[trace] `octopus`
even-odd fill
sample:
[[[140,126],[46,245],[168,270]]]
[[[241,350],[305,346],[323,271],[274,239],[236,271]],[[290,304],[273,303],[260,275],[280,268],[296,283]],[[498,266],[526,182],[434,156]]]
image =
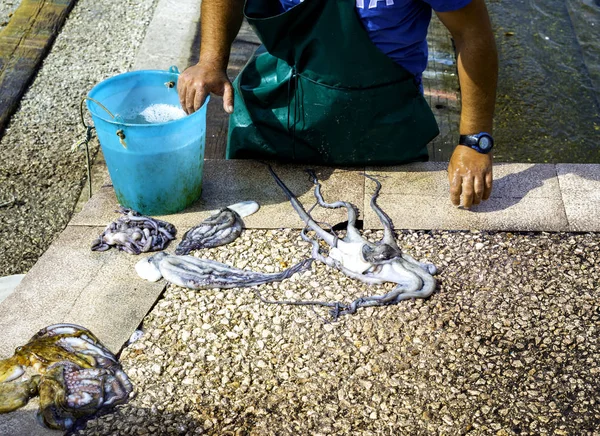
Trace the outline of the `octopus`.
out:
[[[48,428],[60,430],[70,430],[79,419],[89,417],[127,401],[134,388],[115,355],[103,345],[93,333],[83,327],[73,324],[54,324],[39,331],[24,345],[17,348],[13,356],[0,361],[0,413],[10,412],[22,407],[34,396],[39,395],[40,399],[38,414],[38,420]]]
[[[283,271],[274,273],[264,273],[239,269],[217,261],[203,259],[188,255],[172,255],[162,252],[136,263],[135,269],[140,277],[150,281],[157,281],[163,277],[169,282],[182,287],[195,290],[211,288],[227,288],[248,287],[277,281],[281,281],[290,277],[295,273],[304,271],[310,267],[313,259],[306,259],[295,265]]]
[[[133,210],[121,207],[114,212],[122,213],[121,217],[107,226],[103,232],[92,244],[91,251],[107,251],[111,246],[130,254],[137,255],[143,252],[157,251],[161,251],[168,245],[170,241],[175,239],[176,231],[175,227],[171,224],[163,221],[144,216]]]
[[[344,201],[337,201],[333,203],[326,203],[321,193],[321,186],[313,170],[307,170],[315,187],[314,192],[317,202],[321,207],[333,209],[344,207],[347,211],[346,235],[342,238],[330,227],[326,230],[317,224],[296,197],[276,174],[270,165],[267,165],[269,171],[290,202],[293,208],[306,225],[301,234],[303,239],[312,245],[312,258],[340,271],[347,276],[368,284],[397,283],[396,287],[386,294],[361,297],[349,303],[322,303],[333,308],[332,315],[336,318],[341,315],[352,314],[362,307],[394,305],[406,299],[417,298],[428,298],[436,289],[436,282],[433,276],[436,272],[436,266],[427,262],[419,262],[399,248],[395,239],[393,223],[389,216],[378,206],[376,201],[382,186],[376,178],[363,174],[377,185],[369,203],[384,228],[383,240],[373,243],[367,240],[361,235],[356,226],[358,211],[355,205]],[[325,242],[329,249],[328,254],[324,254],[320,244],[320,240]],[[313,231],[317,237],[313,238],[308,236],[309,229]]]
[[[221,209],[198,225],[187,231],[175,251],[175,255],[187,255],[193,250],[198,250],[204,248],[211,248],[227,244],[233,241],[241,234],[244,224],[242,218],[255,212],[259,209],[259,205],[255,202],[251,201],[245,201]]]

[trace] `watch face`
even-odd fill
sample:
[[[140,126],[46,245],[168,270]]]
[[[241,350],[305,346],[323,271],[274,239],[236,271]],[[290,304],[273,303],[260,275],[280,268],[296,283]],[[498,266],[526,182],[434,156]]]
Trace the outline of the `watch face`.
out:
[[[491,149],[492,144],[491,139],[486,136],[481,136],[479,140],[479,147],[483,150],[488,150],[490,147]]]

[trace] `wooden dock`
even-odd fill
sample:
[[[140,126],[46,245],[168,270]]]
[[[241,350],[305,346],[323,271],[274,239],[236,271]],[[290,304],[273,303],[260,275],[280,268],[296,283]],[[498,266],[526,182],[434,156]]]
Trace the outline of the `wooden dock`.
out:
[[[27,88],[35,76],[42,61],[52,46],[54,40],[76,0],[23,0],[11,18],[6,27],[0,30],[0,137],[14,112]]]

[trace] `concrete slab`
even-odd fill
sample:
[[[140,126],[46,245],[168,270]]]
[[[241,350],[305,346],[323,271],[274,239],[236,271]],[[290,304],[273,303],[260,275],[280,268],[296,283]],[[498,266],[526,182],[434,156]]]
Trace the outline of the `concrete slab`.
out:
[[[160,295],[164,286],[164,282],[152,283],[139,279],[133,265],[141,258],[113,250],[100,253],[90,251],[90,243],[104,228],[68,226],[28,273],[13,293],[0,304],[0,327],[4,333],[0,339],[0,356],[4,358],[12,355],[16,347],[25,343],[40,329],[54,323],[75,323],[90,329],[112,352],[118,352]]]
[[[494,167],[495,180],[494,190],[489,200],[469,210],[465,210],[454,207],[449,201],[446,163],[428,162],[399,167],[367,168],[367,172],[378,177],[384,186],[380,194],[378,205],[391,217],[397,229],[498,230],[527,231],[543,230],[548,231],[560,231],[569,228],[562,202],[554,165],[512,164],[499,164]],[[370,195],[374,186],[367,180],[364,208],[365,212],[365,228],[381,228],[381,224],[369,206]]]
[[[145,38],[139,49],[131,70],[152,69],[160,69],[165,70],[174,64],[182,71],[188,66],[190,55],[190,50],[199,27],[200,8],[201,2],[194,0],[159,0],[152,21],[148,27]]]
[[[547,231],[599,231],[599,165],[568,164],[513,164],[499,163],[494,166],[494,188],[491,199],[468,211],[454,208],[448,199],[447,162],[428,162],[395,167],[368,168],[378,176],[384,185],[378,202],[393,219],[398,228],[421,229]],[[220,207],[247,199],[253,199],[261,204],[262,210],[245,220],[247,228],[300,228],[302,224],[284,199],[282,193],[260,163],[242,160],[206,160],[202,198],[195,204],[179,214],[158,217],[175,224],[180,233],[197,224]],[[379,221],[370,209],[369,202],[374,185],[360,176],[360,171],[319,167],[320,176],[323,180],[322,190],[327,201],[342,199],[352,202],[366,211],[364,228],[381,228]],[[81,226],[104,226],[118,217],[113,211],[118,205],[106,168],[101,162],[102,172],[95,166],[96,173],[105,178],[101,185],[82,212],[74,216],[70,225]],[[276,170],[307,207],[314,203],[312,188],[301,166],[275,165]],[[319,208],[314,212],[317,219],[335,224],[347,219],[342,211],[325,211]]]
[[[600,165],[596,164],[556,164],[561,193],[569,225],[569,230],[574,231],[600,231]]]
[[[38,397],[34,397],[22,408],[7,414],[0,414],[0,435],[11,436],[54,436],[63,435],[65,432],[45,428],[38,424],[36,416],[39,405],[39,401]]]
[[[257,201],[261,207],[258,212],[244,219],[247,228],[302,228],[303,224],[263,164],[247,160],[206,160],[203,181],[203,190],[200,200],[187,209],[177,214],[156,217],[175,224],[180,238],[187,229],[198,224],[217,209],[240,201],[249,200]],[[322,192],[327,202],[342,199],[358,205],[362,204],[364,181],[358,170],[348,170],[323,167],[314,167],[322,184]],[[85,206],[81,212],[73,217],[70,226],[105,226],[119,217],[114,211],[118,205],[113,188],[106,187],[99,190]],[[312,184],[304,170],[307,167],[275,164],[272,166],[284,182],[308,209],[315,202]],[[315,219],[333,224],[347,220],[345,211],[318,208],[313,215]]]
[[[558,180],[555,165],[549,164],[498,163],[493,166],[494,183],[491,198],[553,198],[558,199],[560,195]]]

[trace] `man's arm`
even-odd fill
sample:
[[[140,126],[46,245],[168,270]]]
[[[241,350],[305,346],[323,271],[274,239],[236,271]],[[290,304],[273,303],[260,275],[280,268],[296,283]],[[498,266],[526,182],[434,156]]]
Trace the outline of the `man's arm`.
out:
[[[203,0],[201,8],[201,34],[199,62],[182,73],[178,81],[178,89],[181,105],[187,113],[192,113],[201,107],[209,94],[212,93],[223,96],[223,105],[225,112],[233,113],[233,89],[226,72],[231,46],[240,29],[243,18],[244,0]]]
[[[438,12],[437,15],[450,32],[454,40],[458,56],[458,67],[462,105],[460,123],[460,134],[473,134],[486,131],[492,135],[498,70],[498,60],[494,37],[484,0],[474,0],[469,4],[460,10],[449,12]],[[461,202],[462,194],[462,205],[467,208],[489,198],[492,190],[492,154],[483,154],[464,146],[457,146],[450,160],[448,171],[451,201],[458,206]]]

